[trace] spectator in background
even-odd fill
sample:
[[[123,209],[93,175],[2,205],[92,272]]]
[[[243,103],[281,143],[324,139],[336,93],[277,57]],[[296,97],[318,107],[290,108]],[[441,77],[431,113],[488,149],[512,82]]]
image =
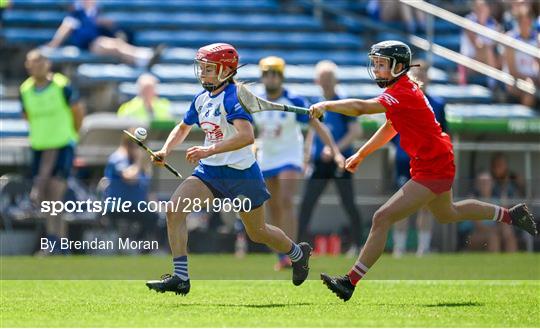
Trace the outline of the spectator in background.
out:
[[[140,120],[141,121],[150,122],[153,120],[168,120],[172,118],[170,112],[171,106],[169,100],[158,97],[156,87],[159,81],[156,77],[148,73],[144,73],[137,79],[138,92],[138,96],[125,103],[120,106],[117,113],[119,117],[128,117]]]
[[[383,22],[395,22],[399,21],[404,23],[407,31],[412,34],[425,32],[426,20],[425,14],[421,11],[415,9],[408,5],[391,1],[381,0],[370,0],[367,7],[368,13],[374,18]]]
[[[517,240],[514,231],[512,227],[491,221],[474,221],[468,222],[460,223],[461,229],[469,230],[468,248],[472,250],[480,250],[485,248],[491,252],[515,252],[518,250],[517,245]],[[478,175],[475,182],[476,196],[482,200],[487,202],[491,202],[496,200],[501,202],[501,204],[505,204],[504,200],[497,198],[494,194],[495,188],[495,181],[493,177],[493,170],[500,170],[500,164],[494,164],[501,160],[492,160],[492,174],[485,172]]]
[[[436,119],[441,126],[443,132],[447,132],[447,127],[445,113],[445,102],[443,99],[430,95],[427,91],[429,83],[427,62],[420,60],[414,60],[409,75],[417,81],[425,95],[429,104],[433,110]],[[429,210],[424,208],[417,213],[416,222],[418,241],[416,255],[420,257],[429,252],[430,248],[432,232],[432,224],[433,220]],[[410,178],[410,159],[400,145],[400,135],[398,134],[392,141],[396,147],[395,170],[396,168],[396,184],[397,188],[401,188]],[[393,256],[397,258],[401,257],[406,251],[407,234],[409,218],[405,219],[394,224],[393,237]]]
[[[23,82],[20,87],[20,96],[24,115],[29,125],[29,140],[33,155],[32,170],[33,184],[30,197],[34,203],[39,204],[43,201],[63,201],[66,188],[66,181],[71,171],[74,155],[75,145],[78,139],[78,133],[84,113],[84,108],[79,100],[78,93],[74,90],[65,76],[50,71],[51,63],[39,50],[32,50],[26,56],[25,67],[30,77]],[[48,216],[46,220],[46,232],[50,241],[56,241],[67,235],[65,223],[60,216]]]
[[[535,84],[537,88],[540,88],[540,71],[538,59],[509,47],[504,47],[504,60],[503,69],[515,77]],[[533,26],[534,17],[530,6],[523,6],[519,7],[515,14],[517,24],[515,28],[507,34],[514,38],[534,46],[538,46],[538,33]],[[521,104],[531,107],[535,107],[538,102],[535,96],[531,94],[522,91],[513,86],[508,86],[508,90],[511,96],[515,97]]]
[[[307,241],[307,232],[312,213],[319,198],[326,186],[332,179],[335,183],[344,208],[351,224],[351,246],[346,255],[353,257],[357,255],[362,242],[362,232],[361,217],[354,203],[354,194],[352,182],[352,174],[339,168],[334,161],[332,151],[329,146],[325,146],[320,137],[313,134],[311,128],[306,139],[306,161],[311,160],[314,167],[307,183],[301,204],[299,217],[300,221],[298,232],[299,240]],[[323,117],[323,122],[327,126],[343,156],[348,157],[353,154],[352,145],[353,141],[361,136],[360,126],[356,118],[332,112],[326,112]],[[324,100],[336,100],[340,99],[335,89],[338,82],[336,77],[337,65],[330,61],[321,61],[316,66],[316,82],[322,89]]]
[[[110,210],[108,213],[119,232],[122,238],[127,237],[133,240],[142,240],[155,234],[157,227],[158,213],[154,212],[140,212],[137,206],[139,202],[148,202],[151,176],[151,167],[150,162],[141,149],[135,143],[131,142],[127,136],[123,135],[119,147],[109,158],[105,170],[105,176],[108,184],[105,189],[104,194],[105,199],[109,197],[131,202],[132,206],[129,211],[120,213]],[[120,228],[121,220],[127,220],[129,228],[133,228],[133,224],[138,224],[139,227],[134,234],[132,229],[124,233]],[[135,236],[128,236],[133,233]]]
[[[490,166],[490,172],[483,172],[478,175],[475,184],[475,194],[486,201],[495,201],[499,202],[504,206],[510,205],[512,199],[516,199],[524,196],[524,184],[520,177],[509,170],[508,161],[506,157],[503,153],[497,153],[492,156]],[[469,241],[469,249],[476,250],[486,247],[488,251],[497,252],[504,251],[509,252],[513,252],[517,251],[517,240],[513,228],[488,221],[480,221],[472,223],[460,223],[461,230],[466,231],[470,234]]]
[[[491,160],[491,175],[494,181],[493,191],[492,193],[494,197],[500,199],[502,204],[509,205],[508,199],[514,199],[522,197],[524,195],[525,185],[521,177],[510,171],[509,169],[507,157],[502,153],[495,153]]]
[[[498,57],[496,50],[496,43],[491,39],[480,35],[474,32],[467,30],[463,30],[461,37],[460,53],[495,68],[500,68],[500,60]],[[475,0],[473,3],[473,11],[467,15],[466,18],[476,23],[480,24],[496,31],[500,31],[499,25],[492,16],[489,4],[484,0]],[[461,84],[466,84],[473,74],[477,73],[462,66],[458,66]],[[493,79],[488,79],[487,84],[490,88],[494,88],[496,83]]]
[[[116,57],[127,64],[149,68],[158,61],[164,47],[160,45],[153,52],[146,48],[137,47],[129,44],[121,38],[111,36],[110,28],[113,23],[109,20],[98,17],[98,10],[95,0],[83,0],[77,3],[75,9],[66,16],[57,30],[53,38],[46,46],[56,48],[64,44],[78,47],[83,50],[88,50],[93,53],[99,55],[106,55]]]
[[[289,112],[275,111],[265,111],[252,114],[257,127],[260,144],[259,162],[262,173],[271,196],[267,203],[270,211],[270,219],[272,224],[280,228],[290,237],[296,241],[298,224],[293,205],[293,198],[297,190],[298,182],[302,176],[304,139],[301,130],[300,123],[309,123],[323,139],[326,145],[331,145],[332,157],[342,168],[345,160],[326,127],[318,119],[310,119],[308,115],[301,115]],[[265,91],[262,97],[274,102],[303,107],[307,107],[307,101],[302,97],[295,95],[283,87],[284,79],[285,61],[280,57],[270,56],[260,60],[259,65],[261,72],[261,78]],[[279,254],[275,269],[276,270],[291,266],[291,260],[284,254]]]

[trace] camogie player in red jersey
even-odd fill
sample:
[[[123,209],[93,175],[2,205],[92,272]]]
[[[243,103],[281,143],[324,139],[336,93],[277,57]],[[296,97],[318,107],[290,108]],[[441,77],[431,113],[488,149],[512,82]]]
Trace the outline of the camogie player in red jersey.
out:
[[[373,45],[369,53],[370,63],[369,71],[371,76],[380,87],[385,89],[381,95],[370,100],[350,99],[320,102],[310,107],[310,116],[319,118],[326,110],[352,116],[380,113],[386,113],[386,123],[352,156],[346,160],[346,169],[353,173],[366,157],[387,143],[398,133],[400,134],[400,145],[410,157],[411,179],[373,214],[372,226],[366,242],[356,262],[347,275],[333,277],[323,273],[320,278],[337,296],[345,301],[350,299],[358,282],[376,262],[384,250],[389,229],[396,222],[411,215],[426,205],[440,223],[453,223],[465,220],[483,220],[490,219],[519,227],[534,236],[538,234],[535,221],[525,204],[519,204],[510,209],[472,199],[454,202],[452,198],[452,184],[455,173],[454,156],[450,137],[442,131],[426,98],[417,83],[408,77],[407,73],[411,66],[411,51],[407,45],[398,41],[385,41]]]

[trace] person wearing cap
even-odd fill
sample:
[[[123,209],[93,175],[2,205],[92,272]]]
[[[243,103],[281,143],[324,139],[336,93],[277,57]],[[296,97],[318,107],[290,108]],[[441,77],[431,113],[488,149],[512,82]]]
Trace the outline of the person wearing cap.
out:
[[[283,229],[291,238],[296,239],[298,221],[293,208],[293,198],[297,190],[298,181],[302,178],[303,167],[304,141],[301,128],[301,124],[309,124],[329,147],[331,151],[331,156],[338,166],[343,168],[344,158],[326,126],[317,119],[311,119],[306,115],[277,111],[266,111],[253,114],[258,132],[259,147],[258,160],[271,195],[268,205],[272,224]],[[264,91],[261,97],[270,101],[288,105],[308,107],[307,101],[284,87],[285,60],[275,56],[270,56],[260,60],[259,64]],[[289,259],[284,254],[278,254],[279,260],[274,269],[279,270],[290,265]]]

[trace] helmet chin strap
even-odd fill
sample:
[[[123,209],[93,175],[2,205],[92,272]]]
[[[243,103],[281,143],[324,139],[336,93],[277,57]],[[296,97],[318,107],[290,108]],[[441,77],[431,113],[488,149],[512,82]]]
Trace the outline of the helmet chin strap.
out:
[[[213,91],[217,90],[227,83],[227,80],[226,80],[217,85],[217,86],[211,83],[202,83],[202,87],[207,91],[209,92],[213,92]]]
[[[409,71],[411,67],[418,67],[421,65],[415,64],[416,65],[411,65],[405,68],[400,72],[394,75],[395,63],[396,65],[395,61],[392,66],[391,73],[393,79],[387,80],[389,79],[375,79],[375,81],[380,88],[384,88],[389,86],[396,82],[401,76],[405,74]]]

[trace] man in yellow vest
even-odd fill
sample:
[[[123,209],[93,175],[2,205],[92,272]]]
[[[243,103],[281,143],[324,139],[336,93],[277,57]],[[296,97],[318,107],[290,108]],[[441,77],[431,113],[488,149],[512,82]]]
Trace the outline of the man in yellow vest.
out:
[[[66,190],[66,180],[70,174],[74,156],[75,145],[78,139],[78,133],[84,113],[84,109],[67,78],[60,74],[51,72],[51,62],[37,49],[29,52],[26,57],[25,66],[30,77],[23,82],[20,87],[20,96],[24,115],[29,125],[29,140],[33,155],[32,170],[33,184],[30,197],[32,201],[40,204],[44,201],[62,201]],[[46,226],[49,241],[56,240],[66,235],[65,223],[57,216],[48,215]]]
[[[153,120],[169,120],[172,118],[170,112],[170,103],[167,99],[158,97],[156,87],[158,83],[158,79],[154,76],[145,72],[137,79],[138,95],[129,101],[121,105],[117,113],[119,117],[127,117],[150,123]]]

